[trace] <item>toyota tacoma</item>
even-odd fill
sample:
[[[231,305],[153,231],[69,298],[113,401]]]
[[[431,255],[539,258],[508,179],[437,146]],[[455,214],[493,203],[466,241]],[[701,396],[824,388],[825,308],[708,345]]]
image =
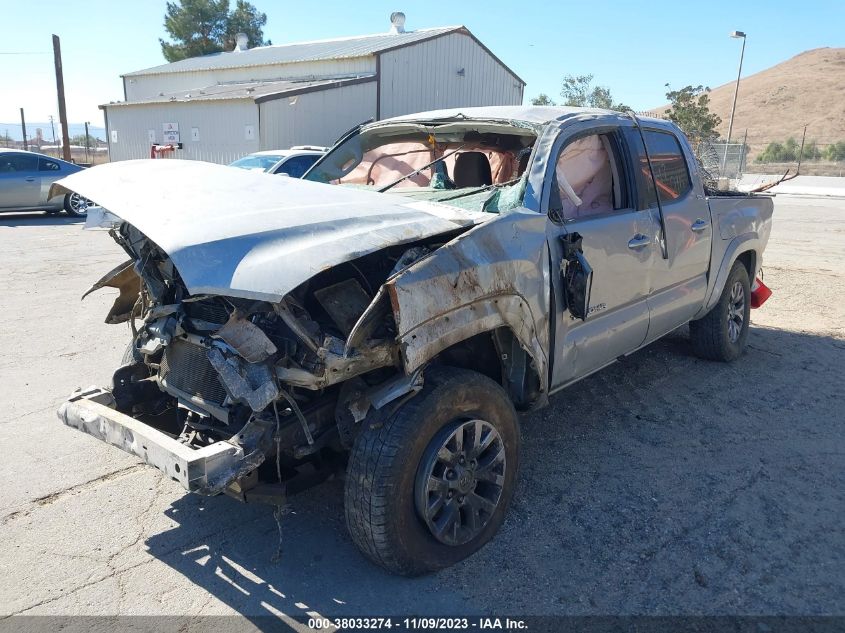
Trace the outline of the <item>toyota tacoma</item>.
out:
[[[118,289],[106,323],[130,323],[132,338],[109,387],[79,390],[58,410],[61,421],[140,458],[192,492],[281,505],[289,495],[345,472],[345,511],[350,537],[370,560],[397,574],[414,575],[449,566],[475,552],[493,537],[504,519],[518,477],[520,434],[518,413],[544,406],[551,395],[688,323],[692,349],[703,358],[731,362],[743,353],[749,332],[749,311],[771,294],[760,280],[763,252],[770,234],[773,207],[771,197],[713,190],[680,129],[667,121],[602,110],[513,106],[437,111],[363,124],[348,133],[300,179],[284,179],[200,162],[160,160],[118,162],[79,172],[56,183],[56,193],[76,193],[101,205],[88,221],[105,226],[130,259],[93,285]]]

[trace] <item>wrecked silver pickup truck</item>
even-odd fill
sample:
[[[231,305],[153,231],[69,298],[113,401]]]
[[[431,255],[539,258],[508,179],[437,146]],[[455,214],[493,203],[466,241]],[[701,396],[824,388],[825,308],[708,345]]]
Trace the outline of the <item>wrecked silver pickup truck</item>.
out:
[[[493,537],[503,520],[516,483],[520,436],[517,412],[544,406],[550,395],[689,322],[692,347],[701,357],[729,361],[741,355],[748,335],[749,308],[765,301],[768,290],[757,279],[771,226],[772,200],[763,196],[713,193],[706,189],[685,137],[669,122],[599,110],[499,107],[433,112],[371,123],[352,130],[300,180],[278,178],[204,163],[184,161],[134,161],[104,165],[63,179],[58,186],[96,201],[111,219],[111,235],[132,259],[93,285],[120,290],[106,323],[130,323],[134,336],[110,387],[78,391],[58,412],[63,422],[140,457],[192,491],[280,505],[287,496],[346,469],[345,512],[351,537],[369,559],[395,573],[416,574],[448,566],[470,555]]]

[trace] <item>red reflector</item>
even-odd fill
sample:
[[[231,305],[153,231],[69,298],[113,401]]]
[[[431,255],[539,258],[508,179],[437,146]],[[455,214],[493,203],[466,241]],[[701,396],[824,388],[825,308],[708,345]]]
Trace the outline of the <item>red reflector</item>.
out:
[[[751,308],[760,308],[772,294],[772,292],[759,278],[755,280],[752,288],[751,297]]]

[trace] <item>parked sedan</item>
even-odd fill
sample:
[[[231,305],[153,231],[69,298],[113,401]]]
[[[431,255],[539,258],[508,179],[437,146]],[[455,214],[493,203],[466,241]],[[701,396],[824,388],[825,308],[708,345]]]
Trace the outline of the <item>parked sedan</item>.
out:
[[[325,154],[326,148],[314,146],[295,146],[288,150],[271,150],[258,152],[242,157],[229,165],[245,169],[258,170],[274,174],[284,174],[294,178],[301,178],[314,163]]]
[[[0,149],[0,211],[21,211],[44,210],[51,214],[63,210],[69,215],[76,217],[85,217],[88,201],[75,193],[48,197],[52,182],[79,171],[83,168],[59,159],[28,151]]]

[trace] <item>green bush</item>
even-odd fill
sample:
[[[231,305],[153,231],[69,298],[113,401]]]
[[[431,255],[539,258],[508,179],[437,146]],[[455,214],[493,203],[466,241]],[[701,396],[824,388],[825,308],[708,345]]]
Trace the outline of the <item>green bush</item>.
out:
[[[836,162],[845,161],[845,141],[842,141],[828,145],[824,153],[824,156],[827,160]]]
[[[761,163],[792,162],[797,162],[801,153],[800,144],[793,138],[788,138],[785,143],[775,142],[769,143],[765,150],[756,157],[756,162]],[[805,143],[802,160],[814,160],[845,161],[845,142],[831,143],[822,152],[814,139]]]

